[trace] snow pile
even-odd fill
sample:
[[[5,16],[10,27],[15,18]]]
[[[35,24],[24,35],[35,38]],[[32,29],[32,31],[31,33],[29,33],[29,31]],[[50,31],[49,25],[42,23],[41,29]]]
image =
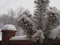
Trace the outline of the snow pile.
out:
[[[2,28],[2,30],[12,30],[16,31],[17,30],[15,26],[11,24],[6,24],[8,25],[4,25]]]
[[[56,39],[60,39],[60,26],[57,27],[57,28],[51,31],[48,37],[49,38],[56,40],[54,39],[58,38]]]
[[[33,36],[32,34],[32,39],[33,41],[37,41],[38,40],[42,43],[45,38],[42,31],[41,30],[37,30],[37,31]]]
[[[26,37],[28,36],[26,35],[22,36],[16,36],[9,39],[11,40],[26,40],[30,39]]]

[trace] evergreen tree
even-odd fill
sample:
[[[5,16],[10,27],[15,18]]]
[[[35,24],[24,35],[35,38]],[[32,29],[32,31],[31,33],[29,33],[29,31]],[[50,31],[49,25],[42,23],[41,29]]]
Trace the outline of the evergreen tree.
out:
[[[36,0],[34,1],[36,5],[36,9],[34,15],[35,15],[34,18],[38,20],[37,23],[38,27],[36,28],[43,30],[43,22],[44,18],[46,15],[47,8],[49,3],[49,0]]]
[[[25,11],[18,17],[17,24],[25,30],[26,30],[26,31],[29,37],[30,36],[31,36],[33,32],[32,29],[33,24],[32,26],[32,20],[30,19],[32,15],[28,12],[30,11],[25,10],[27,11]]]
[[[51,8],[47,15],[47,20],[48,18],[46,26],[46,34],[48,35],[52,29],[56,28],[59,24],[58,13],[56,11],[58,10],[55,11]]]

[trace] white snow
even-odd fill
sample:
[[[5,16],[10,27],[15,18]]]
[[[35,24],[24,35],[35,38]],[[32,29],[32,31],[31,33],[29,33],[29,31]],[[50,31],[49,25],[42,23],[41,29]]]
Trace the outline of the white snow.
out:
[[[31,18],[30,18],[25,14],[22,15],[21,14],[19,19],[18,17],[18,21],[20,21],[23,17],[26,21],[27,19],[31,24],[32,22]]]
[[[37,30],[37,31],[33,36],[32,34],[32,39],[33,41],[37,41],[39,39],[41,43],[42,43],[45,38],[42,31],[41,30]]]
[[[53,7],[49,10],[52,12],[56,14],[60,14],[60,10],[59,10],[55,7]]]
[[[25,36],[16,36],[9,39],[11,40],[28,40],[27,35],[23,35]]]
[[[60,26],[57,27],[53,30],[51,32],[48,37],[49,38],[56,40],[54,39],[58,38],[56,39],[60,39]]]
[[[2,29],[3,30],[12,30],[17,31],[16,27],[14,25],[10,24],[7,24],[3,26]]]
[[[57,35],[57,33],[58,33],[56,29],[55,29],[51,31],[48,37],[48,38],[55,39],[56,39]]]

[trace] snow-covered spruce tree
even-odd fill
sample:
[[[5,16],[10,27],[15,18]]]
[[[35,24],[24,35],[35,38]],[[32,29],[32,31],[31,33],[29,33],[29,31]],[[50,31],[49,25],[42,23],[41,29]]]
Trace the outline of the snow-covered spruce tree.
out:
[[[31,22],[33,20],[30,19],[32,15],[28,12],[30,11],[25,10],[27,11],[24,11],[19,17],[18,15],[18,19],[17,22],[18,26],[22,27],[25,31],[26,29],[26,31],[29,36],[32,35],[32,26],[33,26]]]
[[[44,18],[46,15],[47,8],[49,4],[49,0],[35,0],[34,2],[36,5],[36,9],[34,13],[34,17],[37,21],[37,23],[38,27],[36,28],[43,30],[44,26],[42,25],[44,25],[43,22]]]
[[[59,14],[59,13],[57,9],[53,7],[49,9],[51,10],[48,11],[47,19],[49,20],[47,20],[46,29],[46,35],[48,35],[52,29],[56,28],[59,24],[59,18],[58,20]]]

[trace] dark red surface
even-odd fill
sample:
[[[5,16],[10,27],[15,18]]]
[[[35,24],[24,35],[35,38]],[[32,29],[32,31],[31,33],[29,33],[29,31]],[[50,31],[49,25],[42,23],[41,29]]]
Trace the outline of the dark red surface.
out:
[[[37,43],[32,41],[33,40],[8,40],[13,36],[15,36],[16,31],[9,30],[11,31],[7,30],[5,30],[3,31],[2,29],[2,45],[39,45]],[[60,40],[56,40],[48,39],[44,41],[45,42],[41,44],[43,45],[60,45]]]
[[[30,40],[13,40],[9,41],[8,45],[36,45],[36,43]]]
[[[1,31],[2,33],[2,45],[7,45],[8,42],[11,37],[15,36],[16,31],[10,30],[3,30]]]

